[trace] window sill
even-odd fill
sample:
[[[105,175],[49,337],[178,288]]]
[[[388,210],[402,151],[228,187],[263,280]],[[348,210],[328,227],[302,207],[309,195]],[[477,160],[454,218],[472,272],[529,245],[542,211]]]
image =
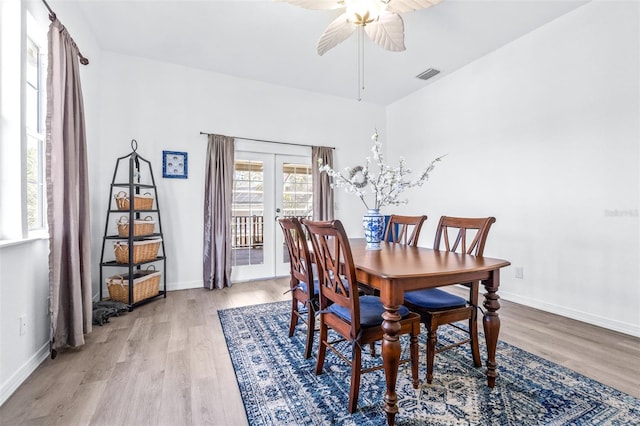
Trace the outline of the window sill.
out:
[[[23,239],[7,240],[0,240],[0,249],[13,246],[30,243],[34,241],[41,240],[49,239],[48,231],[40,231],[32,233],[29,237]]]

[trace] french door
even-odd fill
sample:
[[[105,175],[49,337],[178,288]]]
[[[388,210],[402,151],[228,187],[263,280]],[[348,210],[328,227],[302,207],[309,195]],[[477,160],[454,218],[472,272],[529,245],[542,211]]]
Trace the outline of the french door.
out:
[[[234,282],[281,276],[289,274],[288,253],[276,218],[295,216],[299,218],[311,218],[312,206],[311,160],[309,156],[279,154],[260,152],[236,151],[233,193],[232,222],[232,269],[231,280]]]

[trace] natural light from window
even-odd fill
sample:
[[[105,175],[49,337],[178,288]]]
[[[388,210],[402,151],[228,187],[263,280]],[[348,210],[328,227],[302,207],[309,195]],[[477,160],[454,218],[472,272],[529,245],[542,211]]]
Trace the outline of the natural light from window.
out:
[[[39,25],[27,12],[26,70],[26,86],[25,90],[26,106],[25,110],[26,118],[26,204],[27,224],[29,232],[45,229],[46,220],[45,209],[45,175],[44,168],[45,149],[46,85],[46,57],[45,52],[46,40]]]

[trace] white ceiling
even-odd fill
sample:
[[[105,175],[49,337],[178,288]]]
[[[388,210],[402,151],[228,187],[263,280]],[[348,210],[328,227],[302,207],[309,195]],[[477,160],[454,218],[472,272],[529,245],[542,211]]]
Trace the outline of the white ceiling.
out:
[[[339,15],[341,11],[308,10],[282,2],[237,0],[226,1],[110,0],[77,0],[70,3],[77,3],[102,49],[124,54],[138,56],[285,86],[353,99],[358,97],[356,34],[321,57],[316,54],[316,42],[328,24]],[[586,3],[578,0],[505,0],[501,1],[479,0],[445,0],[431,8],[404,14],[406,52],[388,52],[365,39],[365,89],[362,94],[363,101],[387,105],[458,69],[466,64]],[[427,82],[414,77],[429,68],[440,69],[442,73]]]

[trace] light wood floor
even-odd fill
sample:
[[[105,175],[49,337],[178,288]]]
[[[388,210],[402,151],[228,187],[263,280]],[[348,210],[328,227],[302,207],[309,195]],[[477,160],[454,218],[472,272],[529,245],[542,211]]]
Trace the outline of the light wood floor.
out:
[[[0,408],[0,424],[5,425],[227,425],[247,425],[246,417],[217,313],[219,309],[288,299],[286,278],[239,284],[221,291],[198,289],[170,292],[166,299],[160,299],[111,320],[105,326],[95,326],[82,348],[61,353],[54,361],[47,359]],[[640,397],[640,339],[596,327],[501,300],[501,324],[500,339],[572,369],[636,397]]]

